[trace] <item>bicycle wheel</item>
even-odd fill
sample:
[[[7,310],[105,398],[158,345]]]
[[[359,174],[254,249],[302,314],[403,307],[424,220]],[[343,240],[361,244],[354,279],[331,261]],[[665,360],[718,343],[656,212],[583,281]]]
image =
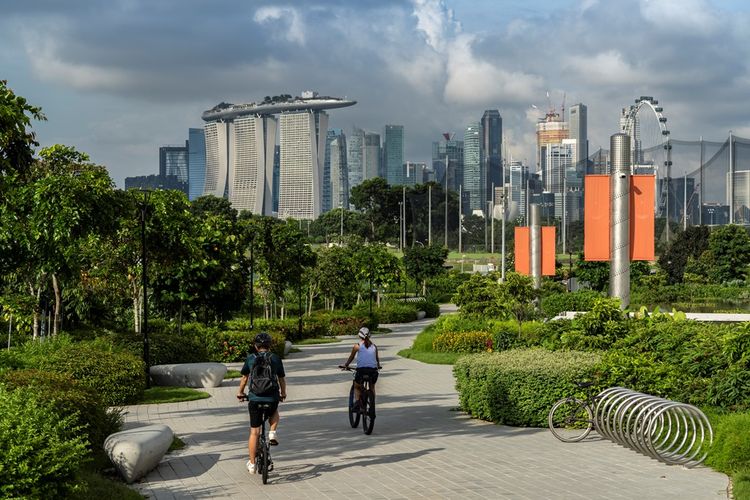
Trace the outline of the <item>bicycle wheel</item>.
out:
[[[263,484],[266,484],[268,480],[269,466],[270,457],[269,454],[268,445],[266,442],[262,442],[260,450],[259,465],[259,471],[262,475],[262,480]]]
[[[354,385],[352,385],[349,395],[349,405],[348,407],[349,421],[352,428],[356,428],[359,424],[360,414],[357,410],[356,412],[354,407],[355,397],[355,392]]]
[[[577,442],[583,440],[591,431],[593,427],[593,414],[591,409],[586,402],[572,397],[557,401],[550,410],[548,417],[548,425],[550,430],[555,437],[561,441],[566,442]]]
[[[363,432],[367,435],[371,434],[373,429],[375,416],[375,404],[374,395],[372,391],[368,389],[365,394],[363,400],[365,408],[363,408],[362,417]]]

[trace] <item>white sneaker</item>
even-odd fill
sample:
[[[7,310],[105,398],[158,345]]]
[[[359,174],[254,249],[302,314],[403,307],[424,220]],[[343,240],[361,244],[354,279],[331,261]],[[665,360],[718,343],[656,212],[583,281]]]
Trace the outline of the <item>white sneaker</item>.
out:
[[[277,432],[275,431],[269,431],[269,436],[268,434],[269,440],[269,444],[272,445],[278,445]]]
[[[248,460],[246,464],[246,467],[248,471],[250,474],[254,474],[256,470],[255,468],[255,464]]]

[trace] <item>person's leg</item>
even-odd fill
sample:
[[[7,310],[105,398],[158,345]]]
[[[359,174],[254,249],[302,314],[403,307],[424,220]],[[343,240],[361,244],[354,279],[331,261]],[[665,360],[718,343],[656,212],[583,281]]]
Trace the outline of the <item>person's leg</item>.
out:
[[[256,427],[251,427],[250,434],[248,442],[249,460],[251,464],[255,464],[256,452],[257,454],[258,441],[260,433],[260,426]]]
[[[278,409],[277,409],[269,419],[270,426],[270,430],[275,432],[279,423],[280,419],[280,417]]]
[[[276,431],[280,420],[280,416],[278,410],[278,406],[268,409],[271,414],[269,418],[270,430],[268,436],[269,444],[274,445],[278,445],[278,439]]]

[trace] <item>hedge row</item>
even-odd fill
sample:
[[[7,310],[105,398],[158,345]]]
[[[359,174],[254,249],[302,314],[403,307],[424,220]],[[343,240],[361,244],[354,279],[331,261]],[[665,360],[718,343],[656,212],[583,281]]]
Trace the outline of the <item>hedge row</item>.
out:
[[[556,400],[572,394],[577,380],[591,379],[602,357],[595,353],[568,351],[551,352],[544,349],[531,349],[517,349],[496,353],[485,353],[461,357],[454,365],[453,372],[455,377],[461,408],[474,417],[514,426],[545,426],[549,409]]]

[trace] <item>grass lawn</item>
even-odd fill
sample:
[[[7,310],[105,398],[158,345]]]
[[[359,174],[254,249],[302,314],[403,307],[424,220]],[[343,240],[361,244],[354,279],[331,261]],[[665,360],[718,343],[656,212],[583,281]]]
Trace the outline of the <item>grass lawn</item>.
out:
[[[210,394],[190,388],[182,387],[152,387],[145,390],[143,398],[138,404],[150,404],[165,403],[189,401],[202,399],[210,397]]]
[[[311,338],[303,339],[295,343],[295,345],[305,345],[324,344],[340,342],[341,339],[330,337],[325,337],[321,338]]]
[[[453,364],[458,358],[465,354],[446,352],[435,352],[432,348],[432,344],[434,339],[438,334],[432,325],[416,336],[411,348],[400,350],[397,354],[403,357],[413,359],[430,364]]]
[[[82,491],[77,491],[71,494],[69,498],[77,500],[99,500],[105,498],[112,500],[141,500],[146,498],[134,490],[127,487],[123,482],[113,479],[111,479],[91,471],[81,471],[79,475],[80,482],[83,483]]]
[[[228,370],[224,377],[224,379],[231,379],[240,378],[241,374],[239,370]]]

